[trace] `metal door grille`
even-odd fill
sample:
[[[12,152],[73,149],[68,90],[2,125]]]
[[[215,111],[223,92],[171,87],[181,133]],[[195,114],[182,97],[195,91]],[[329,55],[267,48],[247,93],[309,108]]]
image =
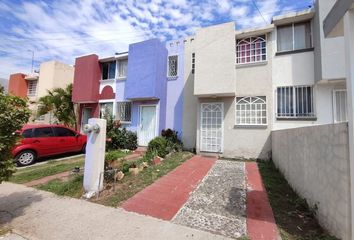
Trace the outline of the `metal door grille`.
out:
[[[212,152],[222,152],[223,138],[223,103],[202,103],[201,106],[201,151]]]

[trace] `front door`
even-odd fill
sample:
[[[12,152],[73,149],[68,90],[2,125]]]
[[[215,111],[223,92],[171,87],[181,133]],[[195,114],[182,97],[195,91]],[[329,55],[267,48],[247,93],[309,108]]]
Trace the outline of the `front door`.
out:
[[[83,108],[82,112],[81,125],[81,132],[83,132],[83,129],[84,125],[88,123],[88,121],[91,116],[92,110],[92,108]]]
[[[138,134],[138,141],[140,146],[147,146],[151,139],[152,140],[155,136],[156,138],[156,106],[141,106],[140,109],[140,128]]]
[[[201,103],[201,123],[200,125],[201,129],[200,150],[207,152],[222,152],[223,136],[223,103]]]

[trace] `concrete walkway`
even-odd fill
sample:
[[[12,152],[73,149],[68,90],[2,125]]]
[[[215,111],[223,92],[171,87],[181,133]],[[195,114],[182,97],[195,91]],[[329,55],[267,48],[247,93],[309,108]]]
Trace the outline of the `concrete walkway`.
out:
[[[218,160],[186,203],[173,220],[173,222],[183,225],[207,231],[229,237],[236,238],[246,235],[246,194],[245,171],[245,164],[241,162]]]
[[[169,222],[146,216],[144,216],[118,209],[107,207],[82,200],[59,197],[51,193],[41,191],[21,185],[6,183],[0,184],[0,225],[10,225],[15,233],[27,239],[41,239],[45,240],[70,239],[118,239],[122,240],[135,239],[152,239],[156,240],[169,239],[204,239],[228,239],[220,236],[178,225]]]
[[[215,162],[217,158],[210,158],[198,156],[194,156],[172,171],[126,201],[122,206],[125,210],[135,212],[140,214],[147,215],[165,220],[171,220],[188,199],[191,193],[208,172]]]

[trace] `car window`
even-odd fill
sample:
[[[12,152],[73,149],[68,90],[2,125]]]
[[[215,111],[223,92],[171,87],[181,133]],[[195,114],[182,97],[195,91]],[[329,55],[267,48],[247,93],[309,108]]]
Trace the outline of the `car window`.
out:
[[[55,127],[54,129],[56,136],[61,137],[71,137],[76,135],[76,133],[66,128],[59,127]]]
[[[32,129],[27,129],[22,132],[22,137],[25,138],[31,138],[32,136]]]
[[[46,127],[44,128],[35,128],[34,131],[34,137],[53,137],[54,135],[51,127]]]

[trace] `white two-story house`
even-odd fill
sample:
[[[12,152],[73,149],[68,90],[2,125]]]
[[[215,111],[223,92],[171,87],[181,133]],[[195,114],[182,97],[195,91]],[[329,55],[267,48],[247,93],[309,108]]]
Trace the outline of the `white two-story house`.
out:
[[[237,30],[234,22],[207,27],[197,30],[195,35],[185,39],[185,73],[184,117],[192,123],[183,127],[183,131],[188,133],[183,141],[190,145],[195,141],[197,153],[215,153],[225,157],[270,159],[271,155],[271,130],[347,121],[347,107],[344,60],[344,38],[324,39],[322,22],[336,0],[330,1],[317,1],[314,7],[298,12],[274,17],[271,24],[257,29]]]

